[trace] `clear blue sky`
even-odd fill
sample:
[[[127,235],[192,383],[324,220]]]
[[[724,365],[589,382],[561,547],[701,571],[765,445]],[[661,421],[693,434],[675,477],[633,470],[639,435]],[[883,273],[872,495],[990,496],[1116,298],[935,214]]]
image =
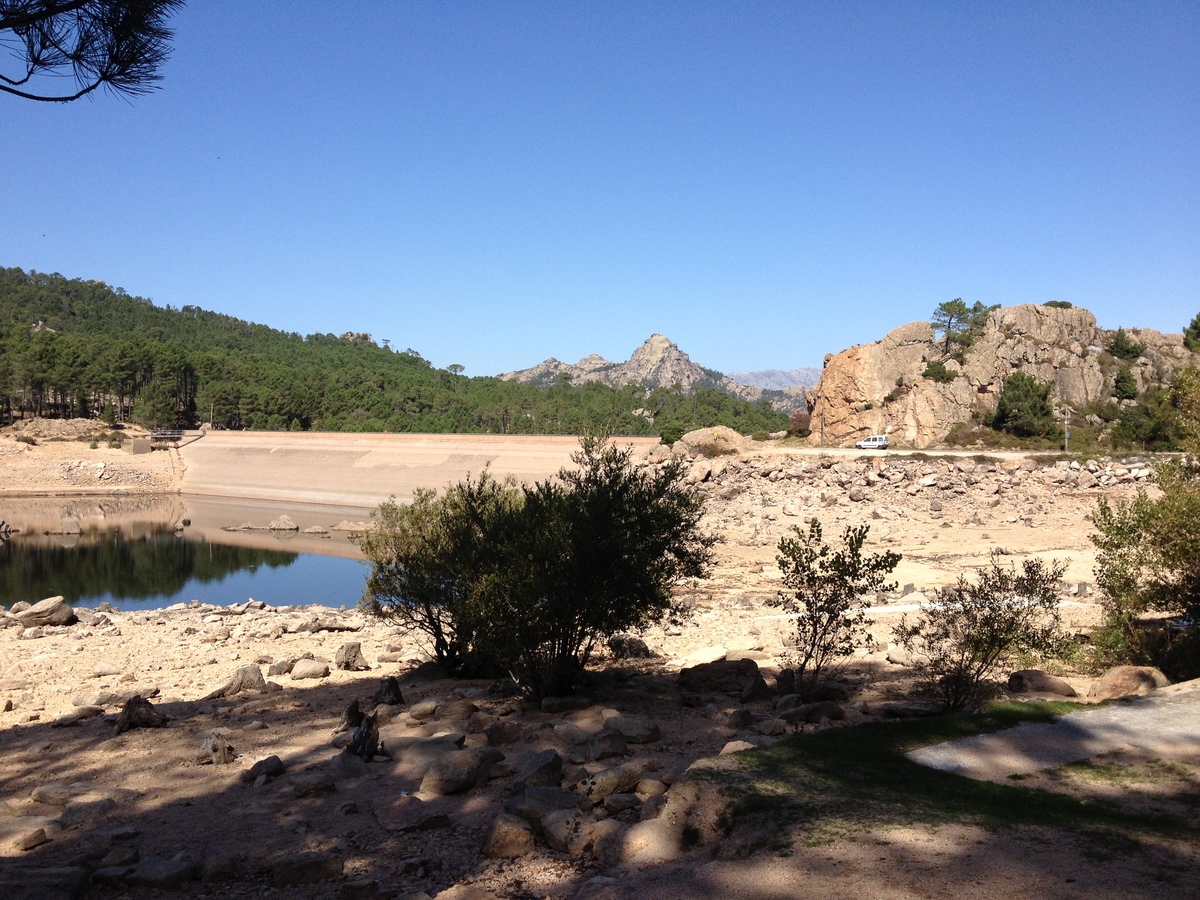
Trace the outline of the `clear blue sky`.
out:
[[[1102,326],[1141,325],[1177,332],[1200,310],[1200,3],[1027,3],[199,2],[175,16],[176,40],[160,91],[131,103],[105,94],[61,106],[0,97],[0,264],[105,281],[163,304],[201,306],[302,334],[358,330],[419,351],[439,367],[459,362],[476,375],[530,366],[551,355],[572,362],[593,351],[621,361],[652,332],[663,332],[704,365],[726,371],[803,366],[929,314],[943,300],[1009,304],[1062,299],[1093,310]]]

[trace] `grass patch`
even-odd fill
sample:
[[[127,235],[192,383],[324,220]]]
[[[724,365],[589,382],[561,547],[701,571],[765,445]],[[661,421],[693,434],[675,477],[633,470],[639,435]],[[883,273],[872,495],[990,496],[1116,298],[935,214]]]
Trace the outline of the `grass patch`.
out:
[[[889,825],[963,823],[991,829],[1033,825],[1056,827],[1079,833],[1097,832],[1132,839],[1139,833],[1154,833],[1169,837],[1198,836],[1198,831],[1179,819],[1155,815],[1137,816],[1110,804],[1020,785],[1017,778],[1004,785],[974,780],[909,762],[903,753],[923,746],[998,731],[1026,722],[1048,722],[1056,716],[1082,708],[1078,703],[998,703],[979,715],[952,715],[930,719],[875,723],[792,736],[771,747],[723,758],[730,761],[712,768],[706,776],[726,783],[734,798],[722,822],[728,832],[740,825],[789,824],[803,829],[802,841],[819,843],[872,827]],[[1104,844],[1096,852],[1108,853],[1112,845]]]
[[[1096,760],[1084,760],[1061,767],[1064,774],[1070,774],[1092,783],[1104,783],[1122,786],[1134,784],[1159,783],[1184,779],[1188,777],[1188,771],[1183,767],[1175,763],[1159,760],[1152,760],[1146,763],[1123,765],[1112,761]]]

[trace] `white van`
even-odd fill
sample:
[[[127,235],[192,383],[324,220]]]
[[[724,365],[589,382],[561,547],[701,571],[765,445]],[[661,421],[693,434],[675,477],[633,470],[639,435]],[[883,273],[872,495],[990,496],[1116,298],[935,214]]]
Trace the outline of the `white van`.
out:
[[[888,436],[884,435],[871,435],[855,444],[855,449],[868,450],[876,449],[881,450],[887,450],[889,446]]]

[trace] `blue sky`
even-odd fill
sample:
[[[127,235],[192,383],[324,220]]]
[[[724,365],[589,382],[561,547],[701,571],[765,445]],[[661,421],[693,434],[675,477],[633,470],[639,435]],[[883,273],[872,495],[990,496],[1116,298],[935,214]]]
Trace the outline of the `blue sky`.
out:
[[[617,3],[193,2],[173,19],[177,35],[161,90],[131,102],[105,95],[71,104],[37,104],[0,95],[0,264],[106,281],[161,304],[202,306],[298,333],[363,331],[472,374],[490,374],[595,352],[621,361],[652,332],[663,332],[704,365],[726,371],[820,365],[824,354],[876,338],[956,297],[988,304],[1066,300],[1094,311],[1102,327],[1140,325],[1177,332],[1200,310],[1200,3]]]

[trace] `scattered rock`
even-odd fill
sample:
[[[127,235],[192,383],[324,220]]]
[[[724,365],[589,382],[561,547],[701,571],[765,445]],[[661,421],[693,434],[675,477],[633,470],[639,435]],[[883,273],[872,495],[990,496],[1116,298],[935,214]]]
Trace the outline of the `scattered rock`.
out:
[[[228,683],[202,698],[205,701],[232,696],[244,691],[254,691],[263,693],[280,690],[279,686],[265,680],[258,665],[248,665],[237,669]]]
[[[512,814],[502,813],[494,822],[483,849],[483,855],[492,858],[517,858],[531,853],[534,848],[534,838],[532,829],[526,821]]]
[[[73,609],[67,604],[62,596],[57,596],[42,600],[25,610],[15,613],[16,617],[22,626],[26,628],[53,626],[63,626],[73,624],[77,618]]]
[[[646,773],[645,765],[638,763],[628,763],[623,765],[607,769],[582,780],[579,785],[579,792],[594,803],[599,802],[610,794],[630,791],[639,783]]]
[[[138,728],[157,728],[164,727],[168,721],[166,717],[157,712],[149,701],[140,696],[134,696],[128,700],[124,706],[116,724],[116,733],[121,734],[127,731]]]
[[[517,773],[515,779],[516,783],[526,786],[555,786],[561,783],[563,775],[563,760],[555,749],[547,749],[536,754],[527,761]]]
[[[381,680],[380,685],[372,699],[374,705],[404,705],[404,700],[398,680],[395,676],[390,676]]]
[[[1063,679],[1038,669],[1027,669],[1013,672],[1008,679],[1008,689],[1015,693],[1047,693],[1067,697],[1077,697],[1076,691]]]
[[[242,773],[241,780],[245,782],[254,782],[261,777],[272,778],[281,775],[286,771],[286,767],[278,756],[272,755],[253,764],[251,768]]]
[[[687,692],[702,693],[740,693],[761,678],[758,665],[754,660],[746,659],[727,661],[723,659],[682,669],[679,674],[680,689]]]
[[[487,771],[491,764],[503,760],[505,756],[499,751],[491,747],[473,750],[463,750],[446,754],[432,764],[421,781],[420,789],[422,793],[436,796],[461,793],[487,780]]]
[[[204,741],[197,760],[203,764],[225,764],[232,763],[236,757],[236,752],[223,735],[214,732]]]
[[[613,757],[624,755],[627,747],[626,740],[620,732],[606,727],[592,736],[588,743],[588,754],[590,759],[597,761]]]
[[[547,813],[539,822],[547,844],[554,850],[567,853],[574,858],[580,856],[591,844],[593,823],[578,810],[557,810]]]
[[[176,889],[195,879],[198,873],[196,864],[187,859],[171,859],[147,858],[140,861],[126,879],[130,884],[146,887],[164,889]]]
[[[290,672],[292,680],[317,679],[327,677],[330,673],[329,667],[326,663],[313,659],[298,659]]]
[[[1159,688],[1170,685],[1170,680],[1157,668],[1146,666],[1118,666],[1107,671],[1089,690],[1088,697],[1092,699],[1106,700],[1132,696],[1143,696]]]
[[[629,659],[652,658],[653,654],[649,647],[643,639],[634,635],[624,634],[618,634],[610,637],[606,643],[614,659]]]
[[[372,667],[361,654],[361,642],[348,642],[339,647],[335,657],[335,667],[341,670],[354,671],[363,671],[368,670]]]

